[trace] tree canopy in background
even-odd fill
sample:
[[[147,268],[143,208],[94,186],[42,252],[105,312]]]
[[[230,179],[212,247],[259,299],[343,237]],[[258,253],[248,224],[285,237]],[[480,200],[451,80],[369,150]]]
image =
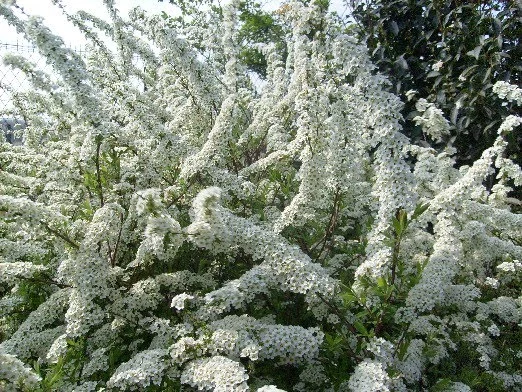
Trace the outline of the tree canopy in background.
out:
[[[458,164],[468,164],[477,158],[495,137],[495,129],[503,118],[510,114],[520,114],[520,108],[510,104],[506,104],[496,97],[491,88],[495,81],[501,80],[517,85],[522,82],[522,8],[514,1],[504,0],[500,1],[410,0],[351,0],[352,18],[357,24],[360,37],[366,42],[374,60],[380,70],[390,78],[394,91],[404,99],[405,132],[416,140],[422,140],[422,130],[412,119],[417,115],[415,104],[421,97],[436,104],[450,121],[452,129],[451,140],[458,151]],[[510,153],[521,163],[522,134],[517,130],[511,137]]]
[[[520,109],[516,105],[503,103],[492,91],[494,81],[502,80],[517,85],[521,84],[522,62],[522,6],[515,1],[393,0],[349,0],[344,22],[347,30],[355,32],[363,43],[367,44],[373,60],[392,83],[392,91],[399,95],[405,103],[403,115],[405,119],[403,131],[415,141],[429,142],[413,119],[419,114],[415,107],[418,99],[425,99],[435,104],[450,121],[451,132],[445,141],[453,144],[457,150],[457,161],[459,165],[472,163],[495,139],[495,129],[503,118],[511,114],[520,114]],[[271,13],[263,10],[257,2],[250,0],[241,2],[239,17],[243,23],[239,33],[243,47],[242,60],[247,68],[261,75],[265,76],[266,62],[255,44],[272,42],[284,49],[281,43],[288,30],[277,17],[285,8],[284,2],[279,10]],[[518,163],[522,162],[521,150],[522,136],[518,130],[511,135],[509,153]],[[324,2],[323,7],[327,8],[328,2]]]

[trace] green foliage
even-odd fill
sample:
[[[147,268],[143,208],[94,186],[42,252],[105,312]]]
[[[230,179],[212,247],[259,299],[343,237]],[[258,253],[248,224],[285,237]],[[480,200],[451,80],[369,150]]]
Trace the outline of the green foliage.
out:
[[[265,56],[261,52],[261,51],[253,45],[258,43],[267,44],[275,44],[279,51],[285,52],[285,32],[282,23],[277,19],[276,15],[262,10],[261,6],[257,3],[250,0],[241,2],[238,8],[241,25],[238,36],[240,42],[242,42],[242,48],[240,54],[240,58],[249,70],[258,74],[264,78],[266,75],[266,69],[267,65]]]
[[[419,98],[425,98],[439,107],[451,122],[452,132],[450,140],[458,150],[458,164],[468,164],[477,159],[485,148],[491,144],[500,120],[510,114],[520,113],[520,109],[503,103],[492,94],[491,87],[494,82],[501,80],[514,84],[520,84],[522,77],[522,47],[519,42],[522,31],[522,11],[515,1],[487,1],[469,2],[449,0],[397,0],[369,1],[351,0],[352,16],[359,27],[360,37],[366,41],[373,58],[381,71],[389,77],[396,93],[402,96],[405,103],[403,114],[405,118],[404,132],[418,142],[425,141],[421,129],[411,120],[416,116],[415,101]],[[508,152],[520,163],[522,158],[519,148],[522,136],[519,131],[511,135],[510,144],[514,147]],[[410,101],[405,94],[410,90],[416,91],[415,97]]]
[[[382,197],[384,204],[389,194],[403,186],[401,180],[390,182],[389,188],[365,193],[369,200],[361,202],[359,193],[350,194],[351,188],[342,186],[343,182],[351,181],[349,174],[352,166],[348,166],[343,173],[325,193],[317,192],[320,203],[311,197],[309,201],[314,207],[312,215],[305,208],[299,210],[299,214],[313,216],[298,225],[289,224],[281,229],[281,238],[273,234],[273,213],[284,211],[301,192],[306,156],[296,151],[296,158],[283,158],[279,162],[256,172],[240,183],[246,187],[241,191],[224,190],[223,194],[208,185],[220,184],[217,177],[210,178],[215,165],[211,155],[205,157],[203,168],[181,179],[182,167],[177,159],[170,160],[175,151],[167,150],[166,156],[158,155],[165,163],[157,164],[148,158],[164,153],[158,149],[145,150],[143,160],[128,160],[125,154],[136,154],[126,144],[130,138],[122,137],[120,141],[111,140],[112,135],[101,136],[97,131],[92,139],[91,154],[85,161],[85,165],[71,183],[82,189],[69,213],[68,204],[59,205],[61,214],[77,223],[75,227],[59,220],[48,224],[41,220],[31,230],[39,234],[38,229],[52,235],[62,253],[71,252],[72,258],[63,257],[60,266],[73,267],[74,279],[66,280],[58,275],[57,281],[50,280],[57,274],[36,273],[18,278],[16,291],[23,299],[23,307],[15,308],[8,317],[0,320],[0,341],[8,339],[8,334],[16,330],[27,315],[45,301],[55,288],[88,293],[93,296],[86,299],[94,306],[85,308],[87,312],[99,305],[103,310],[97,321],[110,327],[112,331],[119,328],[115,337],[102,347],[107,355],[106,366],[90,375],[82,368],[93,356],[93,349],[99,347],[90,324],[81,338],[67,341],[65,353],[55,362],[34,362],[34,370],[42,379],[40,392],[49,391],[72,390],[84,378],[106,383],[119,367],[153,344],[170,349],[163,356],[168,358],[171,374],[162,374],[154,386],[135,386],[141,391],[178,391],[182,389],[175,372],[187,362],[169,362],[175,349],[172,345],[181,341],[180,337],[202,338],[196,345],[185,349],[190,355],[206,357],[221,351],[196,351],[205,345],[211,346],[210,341],[215,333],[208,324],[216,316],[210,306],[203,313],[200,307],[219,304],[219,294],[216,289],[238,281],[238,287],[254,287],[252,295],[245,304],[231,306],[224,312],[234,316],[245,315],[279,325],[315,329],[313,337],[324,336],[320,352],[309,364],[297,361],[290,366],[286,364],[284,356],[279,359],[266,356],[258,361],[251,356],[235,355],[234,360],[249,372],[250,381],[268,379],[279,387],[289,390],[297,390],[296,384],[300,382],[307,366],[313,365],[319,373],[323,372],[327,382],[304,386],[301,390],[326,391],[346,390],[346,383],[360,366],[379,358],[381,348],[391,358],[389,367],[385,369],[387,375],[398,380],[406,374],[399,361],[407,360],[416,343],[422,344],[418,350],[418,367],[424,374],[416,379],[417,384],[408,386],[409,390],[420,391],[431,390],[438,391],[450,390],[454,382],[462,382],[479,391],[500,391],[505,389],[493,375],[482,373],[480,354],[467,337],[468,327],[456,325],[467,319],[466,310],[459,309],[460,305],[449,300],[445,303],[441,300],[425,311],[421,311],[414,316],[429,318],[427,312],[433,312],[434,318],[425,322],[441,325],[445,328],[428,328],[425,334],[413,329],[411,321],[400,315],[403,310],[409,310],[413,288],[430,275],[426,267],[432,248],[436,251],[454,239],[433,243],[444,229],[434,232],[423,225],[441,225],[435,209],[444,209],[429,197],[420,196],[420,200],[432,200],[433,209],[427,203],[401,208],[409,203],[394,203],[378,218],[374,218],[374,198]],[[474,89],[479,87],[485,91],[480,97],[486,100],[491,89],[473,84],[479,79],[488,83],[498,76],[498,70],[481,72],[489,58],[486,54],[503,45],[498,39],[502,26],[508,26],[499,15],[501,11],[493,10],[490,20],[500,20],[482,35],[489,35],[481,45],[475,46],[474,37],[460,37],[449,25],[459,18],[468,18],[466,23],[472,24],[477,11],[473,6],[458,4],[443,11],[441,1],[432,3],[396,1],[383,3],[390,15],[379,14],[376,23],[382,23],[367,40],[375,42],[374,56],[381,56],[378,64],[390,73],[395,87],[400,94],[407,88],[416,88],[418,96],[432,98],[446,110],[458,102],[465,102],[466,112],[458,112],[452,122],[457,144],[465,140],[467,127],[484,120],[473,116],[474,105],[485,105],[484,100],[469,101],[470,95],[461,96],[454,89],[459,84],[452,84],[459,72],[464,75],[459,82],[467,83]],[[252,0],[241,2],[239,20],[239,39],[243,46],[239,53],[244,64],[249,70],[263,76],[266,72],[266,62],[256,43],[271,43],[284,52],[285,48],[284,37],[288,28],[278,18],[278,13],[268,14]],[[268,149],[263,136],[255,136],[245,145],[235,143],[253,120],[245,114],[250,108],[247,101],[237,105],[237,112],[242,113],[237,121],[232,117],[222,128],[233,137],[207,150],[215,151],[226,145],[225,161],[219,169],[239,176],[242,170],[259,160]],[[294,250],[303,258],[297,262],[304,265],[313,263],[336,281],[328,293],[307,286],[289,291],[283,288],[298,273],[282,271],[284,278],[275,282],[251,279],[257,286],[246,280],[240,281],[266,257],[272,263],[261,266],[267,268],[266,276],[278,275],[277,267],[288,265],[287,257],[294,257]],[[485,316],[486,320],[478,318],[472,322],[478,325],[477,331],[487,330],[492,321],[501,333],[502,339],[492,333],[492,347],[503,351],[497,356],[502,360],[492,364],[492,371],[516,370],[518,365],[513,354],[522,350],[522,335],[516,323],[505,322],[500,315],[492,313]],[[193,1],[173,0],[182,10],[186,18],[171,18],[171,24],[190,25],[188,41],[196,47],[194,58],[203,54],[205,48],[199,48],[197,26],[208,26],[212,17],[222,17],[221,8],[210,8],[211,15],[205,15],[198,7],[203,5],[212,7],[209,0]],[[482,287],[482,282],[472,273],[465,276],[455,276],[448,287],[473,283],[484,305],[505,293],[516,298],[520,292],[519,280],[513,279],[494,293],[492,287]],[[376,224],[375,219],[383,222],[376,236],[385,262],[378,275],[359,275],[361,263],[373,251],[370,235]],[[419,17],[437,19],[429,21],[436,27],[445,26],[449,29],[439,36],[436,31],[429,34],[422,32],[416,38],[411,31],[407,37],[411,41],[420,37],[419,43],[401,41],[400,36],[409,23],[415,23],[420,32],[422,20],[407,21],[416,13]],[[332,30],[323,30],[323,19],[310,24],[309,29],[298,30],[299,38],[322,38],[313,43],[320,47]],[[80,272],[103,269],[93,261],[106,260],[114,273],[103,277],[103,285],[90,276],[83,277]],[[162,142],[166,134],[163,127],[165,112],[157,116],[159,132],[154,134],[148,123],[143,123],[143,137]],[[361,159],[360,164],[368,173],[368,178],[355,176],[355,186],[366,187],[378,173],[366,160]],[[159,341],[162,333],[146,326],[150,315],[174,330],[172,335],[165,334],[165,341]],[[420,142],[419,129],[409,121],[415,114],[412,101],[406,104],[406,130]],[[189,281],[185,284],[163,285],[161,275],[186,271],[181,277]],[[355,146],[370,157],[377,149],[386,150],[386,140]],[[141,171],[150,161],[155,182],[139,183]],[[313,150],[323,141],[312,143],[307,137],[311,155],[327,151],[336,154],[344,149]],[[324,113],[334,101],[331,95],[317,95],[325,105],[316,108]],[[37,261],[57,270],[59,263],[50,262],[59,255],[50,254]],[[157,250],[169,251],[179,235],[185,240],[173,254],[166,256]],[[487,107],[498,115],[505,115],[514,109],[509,106]],[[208,61],[213,66],[222,67],[225,58],[218,53]],[[306,88],[290,99],[309,94],[321,92],[305,84]],[[461,45],[459,55],[452,57],[442,49]],[[457,206],[462,199],[454,199],[440,192],[453,204],[451,212],[461,213]],[[295,118],[284,122],[289,134],[294,134]],[[225,296],[225,300],[240,298],[243,292],[238,289]],[[287,107],[278,112],[267,111],[272,117],[285,118]],[[205,240],[203,228],[211,227],[211,239],[199,244],[197,240]],[[106,282],[111,296],[97,296],[97,292],[104,288]],[[158,218],[176,217],[163,232],[162,225],[168,224]],[[365,97],[371,85],[363,83],[363,88],[356,91]],[[307,131],[323,125],[311,122],[302,127]],[[431,39],[448,46],[425,47]],[[16,220],[12,217],[5,220],[6,227],[15,227]],[[304,281],[317,279],[312,270],[308,270]],[[99,222],[100,211],[112,214],[106,220]],[[138,122],[131,108],[128,125]],[[176,307],[176,297],[188,294],[181,305]],[[441,359],[441,349],[457,351]],[[448,246],[447,253],[460,253],[457,246]],[[506,211],[492,205],[490,210],[500,215]],[[323,173],[319,172],[310,182],[312,188]],[[314,2],[324,9],[329,1],[317,0]],[[495,240],[502,238],[503,234],[499,228],[493,235]],[[200,282],[188,280],[191,275],[205,278]],[[369,65],[365,80],[371,79],[373,68]],[[303,106],[297,106],[294,117],[300,117]],[[467,218],[455,222],[455,226],[468,224]],[[460,164],[468,159],[461,148]],[[331,53],[327,52],[320,59],[329,62]],[[399,7],[409,5],[413,6],[402,14]],[[265,230],[252,231],[266,224],[266,238],[262,234]],[[246,245],[238,240],[243,234],[248,238]],[[383,91],[379,88],[376,100],[380,103]],[[95,281],[86,291],[83,282]],[[115,210],[109,208],[115,199],[119,208]],[[363,125],[363,130],[374,130],[373,123],[369,126]],[[426,176],[433,168],[427,160]],[[360,202],[352,211],[349,204],[355,201]],[[491,162],[480,162],[486,169],[490,168]],[[43,186],[35,196],[45,196]],[[8,232],[0,227],[0,236],[7,236]],[[455,193],[469,191],[465,185]],[[354,93],[354,106],[361,103]],[[247,332],[253,335],[260,334],[259,329]],[[358,12],[369,12],[370,8],[362,7]],[[386,47],[379,41],[382,35],[386,40]],[[216,81],[215,89],[220,91],[222,85]],[[430,278],[437,277],[437,272],[432,269]],[[443,64],[433,69],[434,60]],[[224,205],[212,205],[218,198]],[[89,234],[82,242],[82,230]],[[99,236],[92,234],[95,230],[103,230]],[[473,253],[468,251],[457,263]],[[434,292],[448,288],[435,286]],[[501,244],[518,241],[509,238]],[[415,57],[423,50],[427,56]],[[446,165],[441,153],[437,158]],[[134,127],[130,126],[124,130],[134,132]],[[402,139],[398,133],[392,142]],[[177,81],[184,88],[183,77]],[[175,85],[168,78],[164,84]],[[73,324],[71,320],[66,315],[66,323]],[[63,321],[52,320],[54,326]],[[409,172],[409,166],[404,164],[405,172]],[[471,149],[481,149],[476,146],[466,146]],[[138,199],[140,207],[132,205]],[[324,162],[317,160],[316,168]],[[442,261],[454,262],[450,257]],[[270,250],[272,243],[279,245]],[[343,27],[335,25],[337,32]],[[508,66],[500,61],[496,65]],[[466,183],[471,178],[462,177]],[[229,228],[233,233],[227,238]],[[463,234],[462,243],[468,239]],[[492,265],[498,260],[488,260]],[[213,303],[212,294],[218,299]],[[411,248],[417,248],[412,256]],[[253,88],[251,96],[257,95]],[[484,225],[492,223],[485,219]],[[215,124],[212,117],[212,132]],[[2,289],[1,296],[8,292]],[[482,27],[477,20],[475,26]],[[501,55],[501,59],[512,59]],[[275,99],[268,102],[273,106]],[[308,344],[303,351],[307,354]],[[127,177],[121,174],[127,170]],[[132,189],[126,193],[123,188]],[[12,192],[18,195],[18,188]],[[250,388],[256,388],[253,381]],[[199,200],[201,195],[208,198]],[[29,364],[36,356],[31,356]],[[394,169],[383,173],[390,174]],[[346,149],[349,142],[345,139]],[[497,40],[489,41],[494,36]]]
[[[68,381],[75,381],[78,374],[82,370],[85,357],[85,342],[81,340],[76,341],[68,339],[67,342],[67,349],[66,354],[60,357],[56,363],[42,368],[39,363],[35,362],[34,367],[35,371],[42,379],[39,392],[48,392],[60,390],[60,385]]]

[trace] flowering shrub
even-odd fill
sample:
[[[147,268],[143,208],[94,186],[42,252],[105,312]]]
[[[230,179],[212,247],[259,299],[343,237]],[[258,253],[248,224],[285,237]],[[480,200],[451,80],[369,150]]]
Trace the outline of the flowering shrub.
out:
[[[0,14],[38,47],[60,77],[56,81],[20,57],[7,57],[6,62],[25,71],[35,88],[14,98],[29,122],[22,147],[0,143],[0,389],[8,391],[184,391],[416,391],[521,390],[522,324],[522,219],[513,209],[512,189],[522,185],[522,170],[505,156],[505,136],[521,123],[521,117],[509,116],[500,126],[497,139],[472,166],[456,169],[451,145],[440,151],[410,143],[401,132],[400,99],[387,91],[388,81],[376,71],[366,52],[318,3],[307,6],[293,0],[281,12],[291,29],[284,56],[270,44],[262,48],[268,66],[264,86],[253,85],[239,60],[235,4],[198,16],[207,19],[208,29],[195,32],[189,23],[180,27],[137,8],[125,20],[118,15],[111,0],[105,0],[111,24],[83,12],[67,16],[93,44],[87,63],[71,51],[36,18],[27,16],[12,2],[0,4]],[[418,122],[435,142],[448,130],[448,123],[433,103],[420,101]],[[520,88],[500,83],[494,89],[502,98],[520,103]],[[109,49],[105,36],[115,40],[115,52]],[[484,186],[493,175],[494,186]]]

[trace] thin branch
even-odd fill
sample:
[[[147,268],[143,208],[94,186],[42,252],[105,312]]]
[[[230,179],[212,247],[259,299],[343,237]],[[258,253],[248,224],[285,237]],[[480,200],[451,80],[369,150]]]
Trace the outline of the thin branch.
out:
[[[337,307],[333,305],[321,294],[317,292],[315,293],[321,301],[327,305],[329,309],[333,311],[345,324],[352,333],[357,333],[357,331],[353,325],[344,317],[337,308]]]
[[[322,240],[312,247],[312,251],[322,242],[321,248],[315,260],[319,259],[326,246],[327,242],[334,232],[337,221],[339,211],[340,193],[340,189],[341,188],[337,187],[335,192],[333,205],[331,214],[328,225],[326,229]]]
[[[95,160],[96,170],[96,175],[98,186],[98,191],[101,207],[105,206],[104,205],[104,198],[102,184],[100,166],[100,158],[101,140],[98,140],[97,143]]]
[[[119,246],[121,238],[122,231],[123,227],[124,219],[123,214],[121,214],[120,226],[117,239],[115,246],[114,252],[112,253],[111,260],[111,265],[113,268],[116,264],[116,259]]]
[[[51,228],[48,224],[41,220],[40,219],[39,223],[42,224],[47,231],[63,240],[76,249],[80,249],[80,245],[75,242],[66,235],[56,230]]]
[[[65,284],[57,282],[51,279],[43,279],[31,277],[21,277],[19,276],[15,278],[33,282],[47,284],[54,285],[60,288],[72,288],[72,286]]]
[[[321,294],[317,292],[315,293],[322,302],[326,304],[331,311],[333,311],[348,328],[355,336],[357,334],[357,330],[355,328],[340,312],[337,308],[337,307],[333,305]],[[355,353],[348,343],[346,346],[348,350],[353,357],[354,358],[358,360],[362,360],[362,358]]]

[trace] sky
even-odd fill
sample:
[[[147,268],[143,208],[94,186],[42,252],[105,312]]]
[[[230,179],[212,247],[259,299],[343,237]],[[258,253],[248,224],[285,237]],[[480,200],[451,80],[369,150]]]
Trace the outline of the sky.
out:
[[[68,22],[57,7],[52,5],[51,0],[17,0],[17,4],[24,8],[25,12],[31,15],[38,15],[43,17],[47,26],[54,32],[64,38],[65,43],[72,46],[81,45],[85,43],[83,36]],[[130,9],[139,6],[150,12],[159,12],[164,11],[170,14],[176,13],[176,7],[165,0],[162,2],[155,0],[116,0],[116,6],[123,14],[127,14]],[[72,13],[82,9],[99,17],[106,19],[108,18],[107,13],[103,5],[102,0],[61,0],[65,7]],[[23,40],[12,27],[7,25],[6,21],[0,17],[0,43],[4,43],[12,44]],[[343,4],[343,0],[331,0],[331,10],[343,14],[346,8]],[[282,2],[281,0],[261,0],[267,9],[277,9]]]
[[[41,69],[52,73],[52,69],[38,53],[31,49],[23,37],[17,34],[15,29],[11,26],[0,16],[0,117],[5,113],[9,113],[11,105],[11,95],[7,90],[2,88],[3,84],[17,91],[29,88],[29,84],[23,74],[19,71],[14,71],[10,68],[4,66],[1,59],[5,53],[12,51],[25,56],[32,62],[36,63]],[[44,18],[44,24],[63,39],[66,45],[77,50],[85,47],[86,41],[82,34],[67,20],[58,7],[54,6],[51,0],[16,0],[17,4],[22,7],[27,14],[40,16]],[[162,2],[155,0],[115,0],[116,7],[122,15],[126,15],[132,8],[139,6],[151,13],[159,13],[163,11],[175,16],[177,8],[166,0]],[[101,18],[109,20],[108,14],[103,4],[103,0],[60,0],[71,15],[81,9]],[[343,0],[330,0],[331,10],[343,15],[347,8],[343,4]],[[259,0],[267,10],[276,10],[281,4],[283,0]],[[228,0],[221,0],[222,4]],[[12,45],[21,45],[16,48]]]

